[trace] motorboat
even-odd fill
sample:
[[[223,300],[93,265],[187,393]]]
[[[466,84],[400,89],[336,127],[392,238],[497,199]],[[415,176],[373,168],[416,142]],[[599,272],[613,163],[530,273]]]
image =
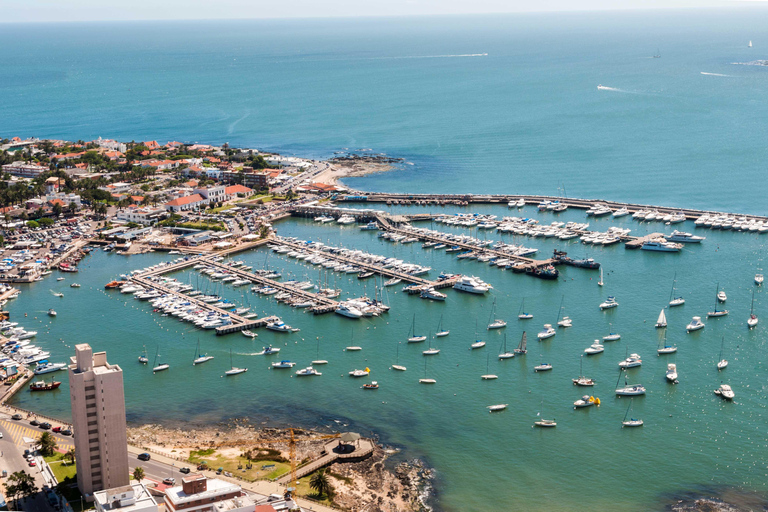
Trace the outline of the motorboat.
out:
[[[624,387],[615,389],[615,394],[619,396],[634,396],[645,395],[646,391],[645,387],[641,385],[625,385]]]
[[[254,338],[258,337],[258,334],[253,332],[249,330],[244,330],[240,332],[244,336],[250,338]]]
[[[690,233],[674,230],[671,235],[664,236],[668,242],[687,243],[700,243],[706,238],[704,237],[696,236]]]
[[[498,412],[504,410],[508,407],[508,404],[497,404],[495,405],[487,406],[487,407],[491,413],[496,412]]]
[[[297,376],[318,376],[322,375],[322,373],[318,371],[311,366],[307,367],[299,370],[295,372]]]
[[[281,349],[279,348],[275,348],[270,345],[268,346],[263,348],[262,352],[261,352],[256,355],[270,355],[279,353]]]
[[[553,368],[551,364],[547,363],[543,363],[534,367],[534,371],[537,372],[551,371]]]
[[[634,353],[628,357],[624,360],[618,363],[619,367],[625,369],[629,368],[638,367],[642,365],[642,359],[638,354]]]
[[[76,283],[71,283],[70,286],[72,288],[80,288],[81,286],[80,284]]]
[[[367,367],[366,369],[362,370],[356,369],[352,371],[348,372],[350,376],[356,378],[364,377],[369,375],[370,371]]]
[[[362,347],[358,346],[347,346],[346,348],[345,346],[345,351],[361,351],[362,349]]]
[[[271,363],[271,367],[274,369],[288,369],[293,367],[297,364],[288,360],[283,360],[279,362],[275,362]]]
[[[592,406],[600,406],[600,399],[593,396],[588,395],[584,395],[581,399],[576,400],[573,405],[574,405],[574,409],[591,407]]]
[[[714,391],[715,394],[726,400],[733,400],[735,394],[730,385],[726,384],[721,384],[719,388]]]
[[[600,309],[602,310],[614,308],[618,306],[619,305],[616,301],[614,296],[609,296],[606,300],[599,305]]]
[[[537,336],[539,340],[547,339],[552,337],[556,335],[557,331],[553,328],[551,324],[544,324],[543,330],[538,333]]]
[[[763,274],[758,274],[760,273],[756,274],[754,278],[755,284],[760,285],[763,283],[764,279],[764,278]]]
[[[717,292],[717,300],[722,303],[726,302],[727,300],[727,296],[723,289]]]
[[[554,420],[542,419],[541,420],[535,421],[534,424],[535,427],[548,428],[556,427],[557,423]]]
[[[383,286],[388,287],[396,285],[402,282],[402,279],[398,278],[392,278],[383,283]]]
[[[571,317],[565,316],[562,319],[557,322],[557,326],[565,328],[572,327],[572,319],[569,318]]]
[[[34,372],[35,375],[39,375],[58,371],[63,370],[67,367],[66,363],[48,363],[40,365],[35,367]]]
[[[38,381],[33,383],[29,387],[30,391],[44,391],[57,389],[62,383],[58,381],[51,381],[49,384],[44,381]]]
[[[586,387],[590,387],[595,385],[595,380],[584,376],[581,376],[576,379],[572,379],[574,385],[579,386]]]
[[[668,363],[667,368],[665,376],[668,381],[674,383],[678,382],[677,378],[678,378],[677,368],[675,363]]]
[[[631,212],[625,207],[615,210],[612,214],[613,217],[616,218],[622,217],[627,215]]]
[[[584,350],[585,354],[589,355],[593,355],[598,354],[604,352],[604,346],[598,342],[600,341],[595,339],[594,343]]]
[[[48,315],[52,317],[56,317],[57,316],[57,312],[53,309],[49,309],[47,313]]]
[[[701,317],[697,316],[694,316],[691,321],[686,327],[687,332],[690,332],[699,330],[705,327],[705,323],[701,322]]]
[[[444,301],[448,296],[438,291],[431,287],[424,290],[420,293],[420,298],[433,300],[440,301]]]
[[[664,241],[656,240],[646,240],[641,246],[641,250],[661,252],[679,252],[683,248],[682,244]]]
[[[266,324],[267,329],[279,332],[291,332],[292,330],[291,326],[285,324],[282,320],[277,320]]]
[[[336,307],[335,313],[350,318],[357,319],[362,317],[363,313],[357,308],[348,303],[341,302],[337,308]]]
[[[377,381],[373,381],[370,383],[363,384],[362,389],[369,390],[374,390],[379,388],[379,385]]]
[[[453,287],[455,290],[478,294],[485,294],[490,288],[487,284],[474,277],[468,276],[462,276],[460,280],[455,283]]]

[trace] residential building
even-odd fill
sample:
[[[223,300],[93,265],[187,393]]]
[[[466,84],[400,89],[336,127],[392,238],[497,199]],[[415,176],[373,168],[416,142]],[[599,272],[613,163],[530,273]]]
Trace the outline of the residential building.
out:
[[[21,161],[17,161],[12,163],[3,165],[2,169],[4,173],[10,173],[11,175],[26,178],[35,178],[45,172],[49,171],[48,167],[41,166],[36,164],[28,163]]]
[[[210,479],[201,474],[190,474],[182,479],[182,485],[166,489],[164,499],[167,512],[183,511],[188,512],[216,512],[220,511],[235,512],[253,512],[256,504],[244,493],[239,485],[217,479]]]
[[[145,207],[141,208],[137,207],[131,207],[119,210],[116,216],[117,220],[132,222],[139,224],[148,225],[154,223],[166,214],[166,209],[157,207]]]
[[[98,491],[126,486],[130,484],[128,460],[125,405],[122,370],[119,366],[107,363],[106,352],[93,353],[91,346],[84,343],[75,346],[76,355],[72,358],[69,367],[69,381],[72,419],[77,465],[77,483],[81,493],[87,497]]]
[[[60,200],[68,207],[71,203],[75,203],[77,207],[82,207],[81,197],[77,194],[71,193],[57,192],[55,193],[50,193],[44,196],[45,201],[50,202],[56,200]]]
[[[63,178],[55,177],[49,177],[45,182],[46,194],[54,193],[59,191],[59,189],[65,185],[65,181]]]
[[[233,185],[225,187],[225,196],[226,200],[234,199],[236,197],[246,197],[252,194],[253,190],[245,186],[241,185]]]
[[[117,194],[124,193],[129,191],[131,187],[130,183],[119,182],[116,182],[99,188],[108,192]]]
[[[140,483],[134,483],[129,485],[105,490],[94,493],[94,501],[96,512],[111,512],[115,511],[126,512],[158,512],[159,508],[157,502],[144,485]]]
[[[172,200],[164,205],[166,211],[174,212],[190,210],[193,210],[205,205],[208,204],[208,200],[204,198],[199,194],[194,194],[189,196],[183,196]]]
[[[100,147],[123,153],[125,153],[127,149],[126,144],[120,142],[115,140],[109,139],[102,139],[100,136],[96,141],[92,141]]]

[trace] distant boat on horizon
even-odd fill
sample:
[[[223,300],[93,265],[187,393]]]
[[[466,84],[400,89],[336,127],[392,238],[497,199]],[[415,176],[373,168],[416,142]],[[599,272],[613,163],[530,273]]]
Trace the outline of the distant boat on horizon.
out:
[[[661,57],[659,49],[657,49],[657,51],[653,56],[653,58],[661,58]]]
[[[748,47],[751,48],[753,47],[752,41],[750,40],[748,44]]]

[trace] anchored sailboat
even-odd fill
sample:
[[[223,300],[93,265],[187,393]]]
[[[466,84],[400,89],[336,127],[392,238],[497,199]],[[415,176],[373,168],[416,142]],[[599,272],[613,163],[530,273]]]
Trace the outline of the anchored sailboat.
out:
[[[564,308],[564,295],[562,295],[560,307],[558,312],[558,316],[556,324],[560,327],[566,328],[572,326],[572,320],[567,316],[563,316],[561,319],[561,314]]]
[[[494,299],[491,311],[489,318],[489,322],[487,328],[488,330],[497,329],[503,328],[507,326],[507,322],[501,319],[494,318],[496,310],[496,299]]]
[[[527,338],[526,331],[523,331],[518,347],[514,349],[515,354],[519,354],[523,355],[527,353]]]
[[[210,360],[214,358],[214,356],[208,356],[205,354],[200,353],[200,342],[198,338],[197,346],[195,353],[195,357],[193,360],[193,366],[199,364],[203,363]]]
[[[416,335],[415,328],[415,314],[414,312],[411,330],[409,332],[410,336],[407,341],[410,343],[413,343],[422,342],[426,340],[426,336],[420,336]]]
[[[503,343],[502,350],[499,355],[499,359],[507,359],[515,357],[515,352],[508,352],[507,349],[507,337],[505,332]]]
[[[230,349],[230,353],[231,369],[225,372],[226,377],[227,376],[231,376],[247,372],[247,368],[239,368],[234,366],[232,359],[232,349]]]
[[[719,284],[718,282],[716,292],[716,297],[714,310],[707,313],[707,318],[714,317],[719,317],[724,316],[728,314],[728,310],[726,309],[722,310],[718,310],[717,307],[719,302],[724,302],[724,292],[719,291]]]
[[[162,363],[158,365],[157,363],[157,359],[159,355],[159,346],[158,346],[156,351],[156,355],[154,360],[153,363],[153,373],[166,370],[170,368],[169,364],[163,363]]]
[[[443,315],[441,314],[440,320],[437,328],[436,337],[442,337],[446,336],[450,334],[449,330],[443,328]]]
[[[599,285],[597,286],[603,286],[604,284],[603,273],[603,269],[601,266],[600,271],[600,278],[597,284]]]
[[[317,359],[312,361],[312,364],[315,365],[328,364],[328,360],[320,360],[319,358],[320,338],[319,336],[317,339],[317,348],[316,355]]]
[[[728,366],[728,360],[723,358],[724,344],[724,337],[723,335],[721,342],[721,349],[719,359],[717,366],[718,370],[722,370]]]
[[[531,319],[533,318],[533,314],[525,313],[524,302],[525,299],[523,298],[520,309],[518,315],[518,319],[523,320]]]
[[[622,422],[622,427],[638,427],[643,425],[643,420],[630,417],[630,420],[627,420],[628,415],[629,417],[630,410],[633,410],[633,399],[631,399],[624,418]]]
[[[145,344],[143,347],[143,354],[138,357],[138,361],[143,364],[147,364],[148,362],[148,357],[147,353],[146,346]]]
[[[751,307],[750,316],[747,322],[748,325],[750,329],[754,327],[758,324],[758,318],[754,313],[754,290],[753,288]]]
[[[665,310],[663,307],[656,322],[655,327],[658,328],[663,328],[667,327],[667,320],[665,314]]]
[[[673,284],[670,296],[670,299],[669,303],[670,307],[674,307],[682,305],[685,303],[685,299],[682,296],[674,297],[674,294],[676,290],[676,272],[673,278]]]
[[[427,362],[428,358],[425,358],[424,371],[424,378],[420,379],[419,378],[419,383],[426,384],[435,384],[437,380],[430,378],[426,378],[427,372],[426,374],[427,366]]]
[[[398,342],[396,354],[396,364],[392,365],[391,368],[392,369],[400,371],[406,371],[407,368],[405,366],[399,365],[399,350],[400,342]]]

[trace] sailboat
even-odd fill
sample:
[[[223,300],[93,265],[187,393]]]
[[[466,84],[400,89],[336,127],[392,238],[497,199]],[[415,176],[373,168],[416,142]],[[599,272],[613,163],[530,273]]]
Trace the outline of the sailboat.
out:
[[[491,380],[498,379],[498,375],[490,374],[489,372],[489,368],[490,354],[489,352],[487,359],[486,374],[482,375],[481,378],[483,380]]]
[[[564,308],[564,294],[561,300],[561,304],[558,312],[558,316],[556,324],[560,327],[566,328],[572,326],[572,320],[567,316],[560,317],[561,314]]]
[[[198,338],[197,346],[195,353],[195,357],[193,360],[193,366],[199,364],[203,363],[210,360],[214,358],[214,356],[209,356],[200,353],[200,342]]]
[[[315,365],[328,364],[328,360],[320,360],[319,358],[320,338],[319,336],[317,339],[317,348],[316,355],[317,359],[312,361],[312,364]]]
[[[430,332],[429,334],[429,340],[430,340],[428,349],[422,352],[424,356],[431,355],[436,355],[440,353],[440,350],[436,348],[432,348],[431,345],[431,341],[432,337]]]
[[[422,342],[426,340],[426,336],[417,336],[415,330],[415,314],[414,312],[411,330],[408,333],[412,335],[406,340],[410,343],[413,343]]]
[[[667,327],[667,322],[664,308],[663,307],[656,322],[655,327],[658,328],[663,328]]]
[[[753,46],[751,39],[748,44],[748,48],[752,48]]]
[[[498,357],[500,358],[498,359],[509,359],[515,357],[515,352],[508,352],[507,349],[507,337],[505,332],[502,350]]]
[[[754,327],[758,324],[758,319],[756,315],[754,313],[754,288],[753,290],[751,307],[750,316],[747,322],[748,325],[750,329]]]
[[[659,346],[656,353],[660,356],[666,354],[674,353],[678,350],[676,346],[671,346],[667,345],[667,334],[665,329],[663,339],[664,345],[663,347]]]
[[[673,278],[673,284],[670,296],[669,306],[674,307],[682,305],[685,303],[685,299],[682,296],[674,297],[674,294],[676,290],[676,272]]]
[[[472,343],[470,347],[472,350],[481,348],[485,346],[486,342],[479,339],[478,340],[477,331],[477,322],[476,320],[476,325],[475,334],[476,342]]]
[[[496,308],[496,298],[494,300],[489,318],[489,323],[487,327],[488,330],[497,329],[503,328],[507,326],[507,322],[501,319],[494,319]]]
[[[726,309],[722,310],[718,310],[717,307],[719,302],[724,302],[724,299],[720,298],[724,296],[724,292],[719,291],[719,284],[718,282],[716,292],[716,299],[715,304],[714,311],[707,312],[707,318],[714,317],[719,317],[724,316],[728,314],[728,310]]]
[[[437,331],[435,335],[437,337],[442,337],[446,336],[450,334],[450,331],[443,328],[443,315],[441,314],[440,320],[437,329]]]
[[[719,363],[718,361],[717,366],[718,370],[722,370],[728,366],[728,362],[727,360],[723,358],[724,342],[724,337],[723,335],[721,342],[721,349],[719,359]]]
[[[647,392],[643,385],[628,385],[626,377],[626,373],[623,369],[619,374],[619,378],[617,380],[615,394],[619,396],[634,396],[643,395]],[[625,376],[625,383],[624,387],[620,388],[618,387],[622,374]]]
[[[639,427],[643,425],[643,420],[639,419],[635,419],[630,416],[630,420],[627,420],[628,415],[629,417],[630,410],[633,410],[633,399],[631,399],[623,420],[622,421],[622,427]]]
[[[148,357],[147,353],[146,346],[145,344],[143,347],[143,354],[138,357],[138,361],[143,364],[147,364],[148,362]]]
[[[424,372],[424,378],[420,379],[419,378],[419,383],[426,384],[435,384],[437,380],[429,378],[426,377],[427,360],[425,357]]]
[[[523,331],[518,347],[514,349],[514,353],[517,354],[523,355],[527,353],[527,338],[526,331]]]
[[[159,347],[158,345],[155,358],[153,364],[153,373],[166,370],[170,368],[169,364],[163,363],[162,363],[158,365],[157,363],[157,359],[159,355]]]
[[[518,315],[518,319],[523,320],[531,319],[533,318],[533,314],[525,313],[524,302],[524,298],[523,298],[520,309]]]
[[[537,413],[537,417],[540,417],[540,419],[534,422],[534,427],[541,427],[543,428],[556,427],[556,423],[554,419],[550,420],[542,418],[541,415],[543,410],[543,400],[542,400],[539,413]]]
[[[227,376],[231,376],[247,372],[247,368],[239,368],[234,366],[232,360],[232,349],[230,349],[230,351],[231,369],[225,372],[226,377]]]
[[[580,358],[580,376],[576,379],[572,379],[574,385],[587,387],[596,385],[594,379],[585,377],[583,374],[583,354]]]
[[[395,370],[402,371],[406,371],[407,368],[405,366],[399,365],[399,350],[400,342],[398,342],[396,354],[396,364],[392,365],[390,368]]]
[[[599,285],[597,286],[602,286],[604,285],[603,274],[603,269],[601,266],[600,271],[600,278],[597,284]]]

